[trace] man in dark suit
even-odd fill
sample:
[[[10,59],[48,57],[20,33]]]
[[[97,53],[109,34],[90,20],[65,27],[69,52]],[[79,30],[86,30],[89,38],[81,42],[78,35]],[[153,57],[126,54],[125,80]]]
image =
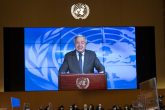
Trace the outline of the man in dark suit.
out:
[[[86,45],[87,41],[85,37],[81,35],[77,35],[79,36],[76,36],[74,40],[75,46],[75,50],[70,52],[65,55],[64,61],[62,65],[59,70],[59,73],[68,73],[66,72],[73,73],[94,73],[94,68],[96,68],[96,70],[100,73],[104,73],[105,71],[105,69],[103,65],[101,64],[94,51],[88,50],[86,50]]]

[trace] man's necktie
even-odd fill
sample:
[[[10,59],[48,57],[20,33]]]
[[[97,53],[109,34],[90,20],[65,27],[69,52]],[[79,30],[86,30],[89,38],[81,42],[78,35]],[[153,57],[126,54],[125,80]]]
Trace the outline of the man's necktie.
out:
[[[82,53],[79,53],[79,60],[80,72],[83,73],[82,64]]]

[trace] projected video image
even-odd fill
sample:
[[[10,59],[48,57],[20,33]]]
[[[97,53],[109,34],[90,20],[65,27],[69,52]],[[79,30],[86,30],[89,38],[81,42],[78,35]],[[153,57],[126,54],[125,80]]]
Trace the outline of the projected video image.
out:
[[[107,75],[107,89],[136,89],[137,85],[136,74],[136,52],[135,31],[135,27],[60,27],[56,28],[24,28],[25,36],[24,44],[25,48],[25,90],[28,91],[56,90],[58,90],[58,71],[64,59],[65,54],[75,49],[73,40],[76,35],[84,35],[88,41],[87,45],[87,49],[95,51],[101,63],[105,66],[105,70]],[[98,74],[96,71],[94,74]]]

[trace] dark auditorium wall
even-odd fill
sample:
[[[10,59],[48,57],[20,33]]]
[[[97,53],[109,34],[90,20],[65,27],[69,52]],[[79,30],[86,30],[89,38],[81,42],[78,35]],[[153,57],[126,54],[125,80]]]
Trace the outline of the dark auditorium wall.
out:
[[[156,56],[156,74],[157,74],[159,93],[165,93],[165,36],[164,32],[165,28],[165,11],[163,11],[163,4],[165,4],[164,0],[25,0],[1,0],[0,3],[0,92],[0,107],[10,107],[10,96],[14,96],[20,98],[22,103],[29,102],[31,107],[35,110],[41,105],[45,105],[49,102],[52,102],[55,107],[63,103],[67,107],[72,104],[75,103],[81,106],[84,103],[91,103],[95,104],[102,103],[106,108],[110,108],[114,104],[121,104],[119,105],[129,104],[136,99],[139,93],[139,90],[121,90],[103,91],[93,91],[87,92],[77,91],[73,91],[65,92],[67,91],[51,92],[10,92],[4,93],[4,82],[3,47],[3,27],[34,27],[67,26],[155,26],[155,34]],[[90,12],[89,17],[85,20],[75,20],[70,13],[70,9],[72,5],[79,2],[88,4],[90,8]]]

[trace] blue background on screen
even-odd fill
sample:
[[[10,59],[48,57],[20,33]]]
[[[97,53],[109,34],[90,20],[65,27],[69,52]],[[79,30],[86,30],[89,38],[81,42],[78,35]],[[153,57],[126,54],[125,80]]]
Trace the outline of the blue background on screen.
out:
[[[137,88],[136,69],[136,52],[135,31],[135,27],[58,27],[56,28],[25,28],[25,42],[24,40],[25,46],[25,90],[28,91],[52,90],[58,90],[58,71],[63,61],[65,54],[70,51],[74,50],[74,45],[73,40],[75,36],[80,34],[86,36],[88,41],[87,45],[87,49],[95,51],[99,59],[104,66],[107,74],[107,89],[133,89]],[[97,72],[94,73],[97,74]]]
[[[11,97],[11,104],[12,108],[14,108],[17,107],[15,108],[20,107],[20,99],[19,98]]]

